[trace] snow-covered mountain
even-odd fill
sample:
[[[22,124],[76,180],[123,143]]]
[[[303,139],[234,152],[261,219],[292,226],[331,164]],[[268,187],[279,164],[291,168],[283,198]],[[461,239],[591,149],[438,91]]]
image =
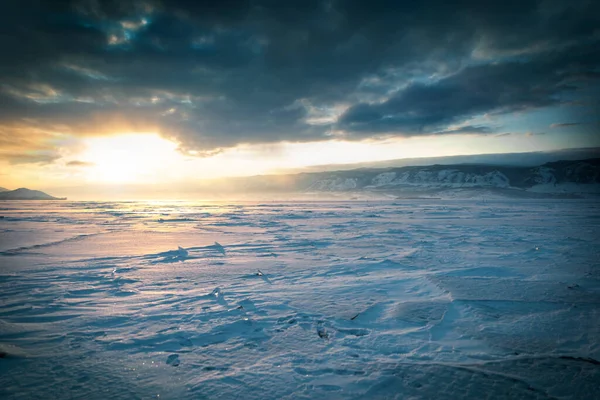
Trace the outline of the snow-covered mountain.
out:
[[[520,167],[504,167],[480,165],[457,165],[449,166],[437,165],[425,167],[411,167],[393,168],[383,171],[349,171],[334,173],[330,173],[318,178],[308,189],[319,190],[344,190],[360,188],[379,188],[403,186],[454,188],[474,187],[515,188],[526,189],[539,184],[559,184],[566,183],[589,184],[600,183],[600,159],[572,162],[555,162],[532,168]]]
[[[499,171],[492,171],[483,173],[471,172],[466,172],[456,168],[450,168],[438,170],[434,169],[422,169],[394,172],[396,171],[383,172],[376,175],[362,188],[379,188],[401,186],[451,187],[497,187],[506,188],[510,187],[510,181],[506,175]],[[339,184],[340,178],[335,178],[318,181],[308,189],[321,189],[338,190],[346,188],[356,188],[358,184],[358,179],[347,178],[343,179],[343,183]]]
[[[481,164],[437,165],[371,169],[359,169],[343,171],[308,173],[274,176],[262,176],[232,179],[232,188],[246,192],[361,192],[365,191],[387,193],[394,195],[429,192],[442,192],[466,190],[473,191],[484,189],[516,194],[523,193],[549,193],[558,194],[581,193],[600,193],[600,158],[586,160],[550,162],[536,167],[487,165]]]

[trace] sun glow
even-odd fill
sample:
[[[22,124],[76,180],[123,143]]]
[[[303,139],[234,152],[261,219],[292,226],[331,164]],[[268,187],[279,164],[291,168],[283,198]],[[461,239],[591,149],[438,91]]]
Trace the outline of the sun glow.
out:
[[[219,179],[227,177],[284,173],[291,173],[318,165],[352,163],[393,159],[407,157],[445,156],[453,154],[473,154],[482,153],[490,139],[472,137],[468,151],[453,143],[457,136],[440,138],[434,143],[425,138],[380,141],[356,142],[337,141],[301,143],[281,143],[275,146],[245,145],[229,149],[210,157],[200,157],[178,151],[178,144],[153,133],[132,133],[119,135],[85,138],[82,147],[75,150],[69,158],[76,163],[65,167],[74,181],[81,179],[85,182],[96,184],[147,184],[168,185],[171,189],[179,185],[187,190],[196,183],[206,179]],[[326,146],[329,151],[321,151]]]
[[[443,138],[439,139],[437,148],[424,145],[423,141],[413,140],[356,143],[352,142],[331,141],[327,143],[329,152],[322,152],[323,142],[306,143],[284,143],[274,147],[252,146],[242,146],[230,149],[212,157],[199,157],[183,154],[177,150],[178,144],[151,133],[138,133],[89,138],[84,141],[85,150],[77,155],[77,159],[87,165],[84,169],[85,178],[88,182],[116,184],[144,184],[185,182],[189,183],[204,179],[218,179],[224,177],[266,174],[291,171],[295,168],[302,168],[317,165],[362,162],[373,160],[383,160],[411,156],[416,157],[425,156],[434,149],[440,156],[453,150],[452,144]]]
[[[116,136],[91,138],[85,143],[87,149],[82,155],[83,160],[92,164],[87,173],[88,180],[96,182],[117,183],[126,183],[139,182],[150,183],[160,179],[164,179],[169,172],[169,166],[176,163],[181,156],[176,150],[177,144],[162,138],[155,134],[128,134]]]

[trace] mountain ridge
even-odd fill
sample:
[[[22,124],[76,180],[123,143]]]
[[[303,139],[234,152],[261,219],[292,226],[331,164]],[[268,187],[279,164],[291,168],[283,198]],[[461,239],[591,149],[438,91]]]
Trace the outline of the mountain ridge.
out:
[[[600,157],[582,160],[564,160],[551,162],[532,167],[526,166],[504,166],[484,164],[463,164],[391,167],[387,168],[362,168],[350,170],[318,172],[307,172],[285,175],[258,176],[232,179],[234,188],[250,192],[264,191],[285,192],[293,191],[302,192],[357,192],[361,191],[386,192],[400,196],[403,191],[411,193],[429,191],[439,192],[445,190],[468,189],[501,189],[507,193],[528,192],[532,193],[561,194],[585,191],[597,192],[600,187]]]
[[[175,181],[162,184],[150,185],[138,183],[98,186],[87,186],[53,189],[79,199],[92,200],[100,199],[123,200],[177,199],[196,200],[249,200],[310,198],[321,199],[383,198],[448,197],[456,198],[480,196],[487,192],[499,196],[536,198],[549,197],[581,197],[600,196],[600,157],[580,160],[558,160],[534,166],[504,166],[474,163],[445,165],[441,164],[422,166],[403,166],[384,168],[361,168],[349,170],[314,172],[304,172],[292,174],[263,175],[182,182]]]

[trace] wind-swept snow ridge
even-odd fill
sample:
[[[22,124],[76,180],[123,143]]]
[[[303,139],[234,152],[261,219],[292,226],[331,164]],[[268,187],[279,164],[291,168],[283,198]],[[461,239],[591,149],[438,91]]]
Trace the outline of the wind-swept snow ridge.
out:
[[[219,252],[224,255],[226,254],[225,248],[219,243],[215,241],[214,246],[215,249]]]
[[[186,258],[188,255],[188,251],[180,246],[178,246],[178,248],[177,253],[178,257],[182,258]]]

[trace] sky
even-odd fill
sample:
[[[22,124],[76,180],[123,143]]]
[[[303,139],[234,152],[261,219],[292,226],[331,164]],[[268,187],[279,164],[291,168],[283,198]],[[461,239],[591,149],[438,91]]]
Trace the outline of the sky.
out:
[[[155,0],[19,0],[3,4],[0,18],[0,186],[37,188],[89,187],[110,184],[190,184],[202,179],[275,173],[317,165],[470,154],[539,151],[600,146],[600,1],[449,1],[333,0],[322,1],[230,0],[213,1]]]

